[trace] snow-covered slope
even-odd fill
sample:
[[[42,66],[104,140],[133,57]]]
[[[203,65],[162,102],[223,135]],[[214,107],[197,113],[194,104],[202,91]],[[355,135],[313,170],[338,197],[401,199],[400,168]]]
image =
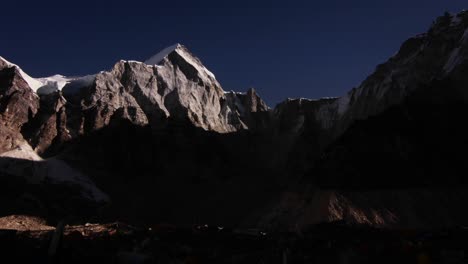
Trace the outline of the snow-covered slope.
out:
[[[58,74],[48,77],[36,79],[42,83],[42,86],[38,88],[36,92],[40,95],[45,95],[50,94],[54,92],[60,91],[70,84],[73,88],[67,87],[67,93],[76,92],[81,88],[90,86],[94,81],[96,75],[90,75],[79,77],[68,77]]]
[[[179,48],[180,48],[180,44],[178,42],[177,44],[170,46],[162,50],[158,53],[154,55],[144,62],[145,64],[152,65],[158,65],[171,53]]]
[[[43,159],[34,151],[30,145],[24,142],[13,150],[0,154],[0,171],[5,172],[11,175],[24,178],[28,183],[35,184],[59,184],[75,186],[81,191],[83,198],[100,203],[104,203],[109,202],[109,197],[99,189],[95,185],[90,179],[77,171],[73,169],[64,162],[56,158]]]
[[[95,75],[91,75],[80,77],[68,77],[61,75],[57,74],[49,77],[38,78],[34,78],[29,75],[22,70],[19,66],[10,62],[2,57],[0,57],[0,60],[4,61],[9,67],[16,67],[20,73],[21,77],[25,80],[31,89],[35,92],[40,95],[44,95],[52,93],[57,91],[61,91],[67,84],[74,82],[79,82],[82,87],[90,85],[94,79]]]
[[[43,83],[40,81],[34,78],[33,78],[27,74],[18,66],[17,65],[10,62],[2,57],[0,57],[0,60],[4,61],[9,67],[16,67],[20,73],[22,77],[28,84],[32,90],[36,91],[41,87],[43,86]]]

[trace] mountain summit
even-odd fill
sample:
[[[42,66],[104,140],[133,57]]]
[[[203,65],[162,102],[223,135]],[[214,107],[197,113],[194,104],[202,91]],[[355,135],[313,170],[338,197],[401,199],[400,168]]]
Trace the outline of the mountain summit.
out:
[[[168,55],[173,52],[181,51],[181,50],[186,48],[181,45],[182,44],[177,43],[173,45],[166,48],[162,50],[158,53],[147,60],[146,59],[145,64],[152,65],[158,65],[165,59],[167,59]]]
[[[156,65],[163,66],[167,63],[175,63],[182,67],[186,67],[191,68],[190,70],[197,73],[197,77],[204,82],[216,82],[215,75],[206,68],[199,59],[192,54],[186,47],[178,43],[174,45],[166,48],[157,54],[148,59],[144,63],[148,65]]]

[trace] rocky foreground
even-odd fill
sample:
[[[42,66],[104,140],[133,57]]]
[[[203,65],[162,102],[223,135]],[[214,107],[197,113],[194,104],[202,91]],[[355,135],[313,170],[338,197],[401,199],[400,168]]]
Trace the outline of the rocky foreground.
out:
[[[99,263],[276,263],[280,264],[293,263],[466,263],[466,253],[468,249],[465,242],[468,232],[465,228],[429,230],[394,230],[376,229],[363,225],[348,226],[341,222],[317,225],[299,233],[283,232],[268,233],[264,230],[254,229],[230,229],[218,226],[198,225],[188,228],[179,228],[169,225],[160,225],[141,227],[130,226],[123,223],[72,225],[59,224],[57,228],[44,226],[37,218],[30,218],[23,216],[9,216],[5,227],[5,218],[0,219],[0,228],[9,228],[0,230],[0,242],[2,246],[2,257],[9,257],[17,263],[83,263],[88,262]],[[21,227],[18,229],[12,228],[13,224]],[[23,226],[28,226],[29,230],[24,230]]]

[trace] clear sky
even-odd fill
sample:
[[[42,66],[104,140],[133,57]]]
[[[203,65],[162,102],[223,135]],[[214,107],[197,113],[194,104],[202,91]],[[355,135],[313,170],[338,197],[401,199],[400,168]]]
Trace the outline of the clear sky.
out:
[[[225,90],[244,91],[253,86],[267,102],[271,106],[289,97],[315,98],[329,96],[339,96],[360,83],[374,68],[396,52],[403,41],[412,36],[426,31],[436,17],[442,15],[445,11],[458,12],[468,6],[463,0],[396,0],[389,1],[369,0],[330,0],[322,1],[290,0],[278,1],[232,0],[122,1],[55,1],[5,1],[1,3],[0,55],[17,64],[34,77],[41,77],[55,74],[72,75],[90,74],[109,69],[120,59],[133,60],[144,60],[167,46],[177,43],[185,44],[215,74]]]

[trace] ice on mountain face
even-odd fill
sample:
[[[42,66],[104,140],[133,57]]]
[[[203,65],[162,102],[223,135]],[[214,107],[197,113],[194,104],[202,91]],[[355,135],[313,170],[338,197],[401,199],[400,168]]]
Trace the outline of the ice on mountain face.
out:
[[[42,95],[49,94],[60,90],[66,85],[70,82],[70,79],[64,76],[60,75],[54,75],[54,76],[43,78],[38,79],[43,85],[39,88],[36,90],[37,94]]]
[[[68,77],[60,75],[55,75],[50,77],[37,79],[42,82],[43,85],[36,91],[39,95],[44,95],[63,90],[68,94],[77,93],[81,88],[90,86],[95,79],[95,75],[89,75],[81,77]]]
[[[53,76],[39,79],[43,85],[36,90],[37,94],[44,95],[56,92],[61,91],[66,87],[66,92],[69,94],[78,92],[81,88],[90,86],[95,79],[95,75],[89,75],[81,77],[68,77],[60,75],[55,75]]]

